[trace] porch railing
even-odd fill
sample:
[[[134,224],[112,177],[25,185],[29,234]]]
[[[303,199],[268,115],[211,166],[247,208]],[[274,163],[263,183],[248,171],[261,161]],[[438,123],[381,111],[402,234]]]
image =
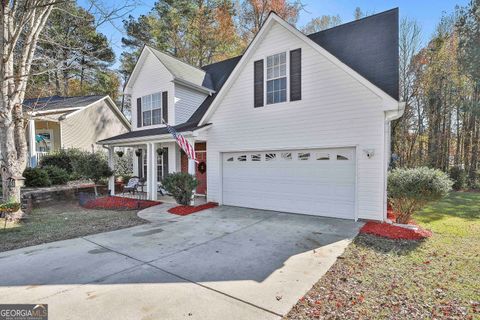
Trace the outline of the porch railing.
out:
[[[36,154],[36,164],[38,165],[43,157],[47,155],[48,153],[49,155],[49,152],[37,151]]]

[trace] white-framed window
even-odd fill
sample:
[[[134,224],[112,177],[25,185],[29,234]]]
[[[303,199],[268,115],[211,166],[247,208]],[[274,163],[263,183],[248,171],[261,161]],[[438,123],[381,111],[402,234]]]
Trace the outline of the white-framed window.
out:
[[[281,53],[275,54],[267,57],[266,72],[266,104],[271,104],[283,102],[287,101],[287,55],[285,51]]]
[[[163,180],[163,157],[161,156],[157,156],[157,182],[159,182]],[[148,179],[148,168],[147,163],[148,159],[147,150],[143,150],[144,152],[142,153],[143,161],[143,177]]]
[[[162,112],[162,99],[160,91],[159,93],[150,94],[142,97],[142,101],[141,105],[142,109],[142,125],[147,126],[161,124]]]

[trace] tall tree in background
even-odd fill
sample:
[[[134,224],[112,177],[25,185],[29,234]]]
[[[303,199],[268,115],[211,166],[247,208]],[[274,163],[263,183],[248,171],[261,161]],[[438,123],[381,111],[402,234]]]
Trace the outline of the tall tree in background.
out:
[[[362,11],[360,7],[356,7],[353,14],[355,20],[358,20],[366,16],[366,14]]]
[[[393,124],[392,151],[399,156],[398,165],[410,167],[422,165],[426,165],[448,172],[467,175],[469,188],[480,188],[479,166],[480,138],[480,0],[474,0],[466,7],[457,9],[455,14],[444,16],[439,23],[435,33],[424,48],[420,47],[420,30],[414,21],[402,20],[400,27],[400,98],[406,102],[406,110],[404,116]]]
[[[12,199],[20,203],[20,188],[16,177],[21,177],[27,163],[27,146],[25,132],[25,121],[21,105],[24,98],[31,67],[39,36],[43,29],[56,2],[55,0],[18,0],[14,1],[2,0],[0,7],[0,23],[2,27],[0,31],[0,48],[1,52],[0,71],[0,146],[1,158],[0,163],[1,167],[3,199]],[[23,213],[21,211],[12,218],[16,220],[21,218]],[[13,181],[18,183],[9,183]]]
[[[411,159],[414,148],[418,138],[422,133],[424,129],[422,119],[422,111],[416,99],[415,74],[414,58],[421,48],[422,35],[420,26],[416,21],[407,18],[403,18],[400,23],[399,48],[399,74],[400,100],[406,104],[404,113],[402,117],[392,123],[392,144],[391,148],[396,153],[401,155],[398,165],[403,166]]]
[[[282,0],[242,0],[239,16],[241,34],[243,39],[248,43],[250,42],[264,24],[270,12],[273,11],[289,23],[295,25],[299,17],[299,13],[303,7],[302,2],[298,0],[294,1]]]
[[[232,0],[200,0],[196,1],[182,0],[159,0],[149,14],[141,16],[137,19],[130,17],[124,23],[127,34],[122,40],[123,45],[129,50],[122,54],[122,72],[126,79],[132,70],[140,50],[144,44],[150,45],[195,66],[201,66],[239,54],[244,46],[239,36],[234,22],[235,10]]]
[[[107,69],[115,61],[115,56],[106,36],[97,31],[98,23],[93,14],[78,6],[75,2],[68,1],[59,5],[52,13],[39,40],[37,53],[34,60],[33,73],[27,96],[32,97],[45,96],[55,94],[64,96],[94,94],[111,94],[114,99],[117,95],[119,81],[117,75]],[[113,90],[99,85],[106,83],[105,78],[111,78],[107,81],[118,86]]]
[[[464,139],[464,147],[467,152],[471,150],[471,156],[464,155],[464,162],[469,165],[468,171],[469,179],[471,184],[480,184],[480,173],[477,171],[479,166],[480,140],[480,0],[472,0],[467,8],[459,8],[457,12],[457,20],[456,27],[458,35],[458,60],[461,70],[469,80],[470,86],[470,91],[464,102],[465,106],[465,110],[468,114],[465,120],[465,126],[468,127],[468,134]]]
[[[309,22],[302,28],[302,32],[306,34],[309,34],[321,31],[341,24],[342,23],[341,19],[339,15],[334,16],[332,15],[323,15],[323,16],[315,18],[314,18]]]

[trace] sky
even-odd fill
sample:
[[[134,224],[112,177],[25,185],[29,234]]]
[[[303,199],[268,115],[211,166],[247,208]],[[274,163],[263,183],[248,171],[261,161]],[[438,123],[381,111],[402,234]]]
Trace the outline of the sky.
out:
[[[369,14],[382,12],[397,7],[400,9],[400,18],[407,17],[416,19],[422,28],[423,40],[425,43],[434,32],[436,25],[444,12],[449,13],[453,12],[456,5],[465,6],[470,0],[362,0],[301,0],[305,4],[305,8],[300,14],[297,27],[301,27],[314,18],[323,15],[339,15],[344,23],[353,20],[353,13],[356,7],[360,7],[362,11]],[[108,37],[117,56],[117,61],[113,67],[119,67],[118,60],[123,49],[121,43],[121,39],[124,33],[121,19],[117,19],[110,23],[106,23],[100,26],[100,31]],[[135,17],[149,12],[156,0],[136,0],[140,4],[134,8],[129,9],[128,13]],[[116,0],[100,0],[104,7],[109,8],[117,6],[120,1]],[[87,7],[90,3],[89,0],[79,0],[80,5]]]

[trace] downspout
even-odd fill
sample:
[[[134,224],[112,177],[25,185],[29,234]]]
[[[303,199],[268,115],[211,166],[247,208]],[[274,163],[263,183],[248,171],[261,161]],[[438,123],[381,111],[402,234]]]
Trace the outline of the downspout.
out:
[[[384,164],[384,193],[383,216],[383,221],[387,221],[387,203],[388,199],[387,192],[387,185],[388,169],[391,157],[391,122],[400,118],[404,114],[406,103],[404,102],[399,102],[397,110],[393,110],[385,111],[384,137],[385,159]]]

